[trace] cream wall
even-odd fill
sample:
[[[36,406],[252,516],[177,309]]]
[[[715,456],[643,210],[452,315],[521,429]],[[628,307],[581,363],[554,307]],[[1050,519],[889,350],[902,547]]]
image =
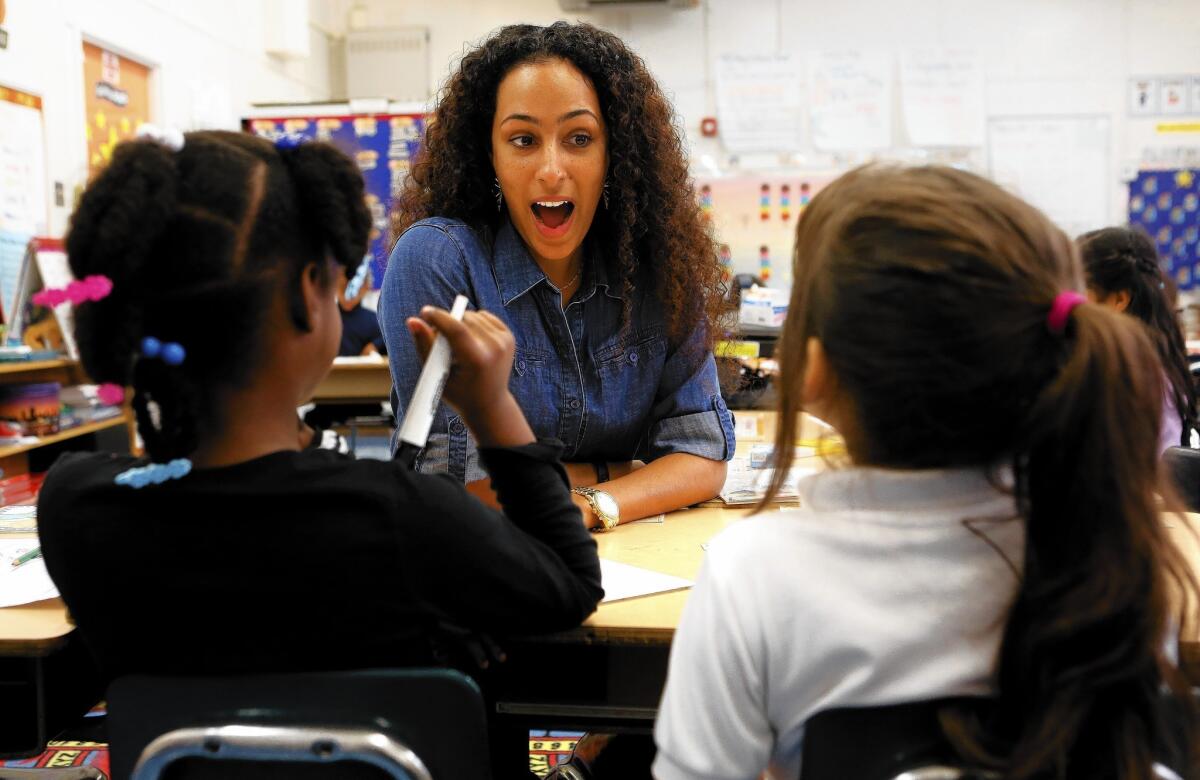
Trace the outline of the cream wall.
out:
[[[253,101],[305,102],[329,97],[328,36],[319,26],[320,14],[315,12],[309,28],[311,57],[301,61],[285,61],[265,54],[266,25],[271,23],[272,4],[243,0],[8,0],[5,27],[10,32],[9,49],[0,50],[0,83],[41,96],[46,130],[47,168],[51,195],[55,181],[63,183],[66,197],[64,206],[50,206],[50,232],[59,235],[65,230],[73,192],[86,178],[86,147],[83,112],[82,40],[88,40],[153,66],[151,93],[154,120],[188,129],[201,126],[235,128]],[[307,0],[301,0],[299,10],[305,13]]]

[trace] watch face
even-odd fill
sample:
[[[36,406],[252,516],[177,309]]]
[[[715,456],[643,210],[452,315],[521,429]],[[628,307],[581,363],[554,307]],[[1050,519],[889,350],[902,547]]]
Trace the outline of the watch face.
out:
[[[597,508],[603,513],[615,519],[619,517],[619,506],[613,497],[609,494],[602,491],[597,491],[594,496]]]

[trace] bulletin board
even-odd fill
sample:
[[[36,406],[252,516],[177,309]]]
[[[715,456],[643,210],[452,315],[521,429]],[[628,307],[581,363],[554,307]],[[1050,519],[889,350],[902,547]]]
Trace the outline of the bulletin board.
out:
[[[1108,225],[1112,172],[1110,165],[1110,119],[1106,116],[992,117],[988,124],[988,152],[991,177],[1037,207],[1071,236]]]
[[[387,244],[388,222],[394,197],[402,188],[424,132],[426,117],[418,114],[365,114],[300,117],[268,117],[243,119],[243,129],[269,139],[288,133],[331,143],[356,161],[363,175],[373,223],[368,251],[373,255],[372,265],[373,287],[379,289],[390,248]]]
[[[1129,222],[1131,226],[1140,227],[1155,241],[1161,261],[1181,290],[1192,290],[1200,286],[1200,169],[1177,169],[1173,170],[1142,170],[1129,185]]]
[[[85,90],[85,107],[88,171],[89,179],[108,162],[117,143],[133,137],[138,126],[150,120],[149,87],[150,67],[88,42],[83,42],[84,59],[83,74]]]

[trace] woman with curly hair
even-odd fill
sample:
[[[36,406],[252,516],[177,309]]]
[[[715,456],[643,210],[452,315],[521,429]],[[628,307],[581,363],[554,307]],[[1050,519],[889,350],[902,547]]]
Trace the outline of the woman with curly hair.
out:
[[[475,308],[495,312],[517,336],[511,388],[538,436],[559,439],[585,524],[598,529],[705,500],[719,492],[734,445],[732,419],[721,398],[712,351],[725,305],[716,250],[693,199],[686,163],[670,105],[641,60],[615,36],[589,25],[559,22],[547,27],[516,25],[503,28],[466,55],[447,83],[392,221],[397,242],[384,277],[378,313],[392,361],[393,406],[400,417],[409,401],[420,369],[411,334],[422,327],[414,318],[424,305],[448,306],[458,292],[467,295]],[[485,500],[491,497],[466,427],[450,409],[439,408],[419,469],[450,472]]]

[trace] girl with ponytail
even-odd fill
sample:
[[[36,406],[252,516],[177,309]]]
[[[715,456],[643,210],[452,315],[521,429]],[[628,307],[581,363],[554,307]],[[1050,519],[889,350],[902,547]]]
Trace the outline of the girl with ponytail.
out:
[[[355,164],[328,144],[276,143],[238,133],[196,131],[167,144],[151,138],[124,143],[82,196],[65,245],[76,277],[103,275],[113,283],[109,296],[77,307],[76,332],[84,367],[95,380],[129,387],[147,457],[72,453],[51,468],[39,498],[39,527],[47,566],[106,679],[129,673],[185,674],[277,672],[440,663],[464,649],[446,637],[552,630],[577,626],[601,598],[598,559],[552,445],[536,441],[507,386],[515,346],[510,332],[487,312],[469,312],[460,323],[433,307],[408,322],[420,355],[427,353],[436,328],[447,336],[456,362],[443,396],[489,446],[483,451],[505,512],[481,506],[458,482],[412,473],[396,462],[369,461],[303,445],[295,413],[332,365],[341,330],[335,279],[359,266],[372,224]]]
[[[1157,746],[1178,723],[1163,717],[1164,694],[1187,702],[1188,688],[1170,656],[1181,606],[1194,605],[1195,581],[1168,540],[1157,500],[1156,442],[1163,391],[1159,363],[1143,327],[1083,297],[1084,279],[1074,243],[1038,211],[981,177],[950,168],[867,166],[844,175],[814,198],[797,227],[792,298],[781,353],[781,404],[774,495],[794,455],[796,415],[804,409],[837,425],[852,463],[802,480],[800,509],[766,514],[733,526],[713,541],[675,637],[669,676],[656,729],[658,779],[797,777],[805,719],[822,710],[968,695],[994,696],[995,714],[985,733],[965,720],[946,729],[960,751],[1012,780],[1051,778],[1150,780]],[[1194,766],[1176,767],[1185,778],[1194,776]],[[1195,735],[1189,706],[1185,733]]]
[[[1160,359],[1165,377],[1163,412],[1160,428],[1159,453],[1172,446],[1190,446],[1191,432],[1197,429],[1197,393],[1189,368],[1184,337],[1175,310],[1174,289],[1171,280],[1162,270],[1154,244],[1145,234],[1127,227],[1113,227],[1087,233],[1076,239],[1081,251],[1089,298],[1143,321]]]

